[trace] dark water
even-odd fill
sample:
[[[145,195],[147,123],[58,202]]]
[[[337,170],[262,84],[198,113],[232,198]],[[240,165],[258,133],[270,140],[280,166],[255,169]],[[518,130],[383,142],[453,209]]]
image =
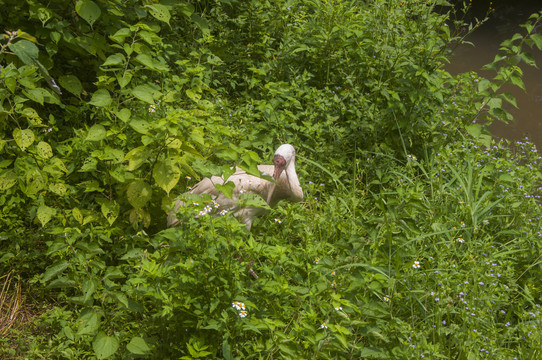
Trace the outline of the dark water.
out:
[[[498,52],[499,45],[502,41],[511,37],[516,31],[523,35],[527,32],[519,26],[525,22],[531,14],[542,10],[542,0],[530,1],[505,1],[493,0],[495,10],[487,23],[473,33],[467,40],[475,45],[462,45],[457,48],[451,62],[446,68],[453,74],[469,71],[476,71],[484,77],[490,78],[494,76],[496,72],[480,72],[482,66],[492,61]],[[510,106],[507,110],[511,112],[515,119],[511,124],[495,123],[489,128],[494,136],[501,138],[506,138],[512,140],[518,140],[528,136],[530,140],[536,144],[538,148],[542,150],[542,52],[536,48],[532,49],[525,48],[534,56],[539,69],[524,64],[520,65],[524,73],[523,79],[526,87],[526,92],[516,87],[507,87],[506,91],[511,92],[516,98],[519,109]],[[489,4],[478,1],[477,11],[481,13],[485,12]],[[542,25],[537,31],[542,35]]]

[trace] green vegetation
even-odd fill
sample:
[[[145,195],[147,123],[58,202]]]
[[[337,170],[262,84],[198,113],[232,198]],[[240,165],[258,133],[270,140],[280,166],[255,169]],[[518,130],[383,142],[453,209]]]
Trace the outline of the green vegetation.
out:
[[[0,282],[0,357],[8,359],[187,359],[210,358],[241,359],[420,359],[537,359],[541,357],[542,235],[540,212],[541,158],[529,140],[513,144],[492,139],[486,125],[512,119],[505,106],[515,106],[515,99],[502,86],[522,86],[520,63],[535,65],[527,49],[542,50],[542,35],[531,32],[542,16],[533,14],[522,33],[505,42],[488,68],[496,74],[490,80],[473,73],[452,76],[443,69],[454,45],[465,39],[454,29],[478,27],[463,24],[462,15],[469,8],[453,9],[443,0],[279,0],[275,1],[81,0],[4,0],[0,21],[6,31],[0,42]],[[198,206],[183,207],[180,227],[165,229],[167,212],[173,199],[202,177],[227,173],[233,164],[251,171],[257,163],[268,162],[278,144],[288,142],[297,147],[297,172],[305,192],[304,203],[283,203],[255,223],[250,233],[232,216],[194,218]]]

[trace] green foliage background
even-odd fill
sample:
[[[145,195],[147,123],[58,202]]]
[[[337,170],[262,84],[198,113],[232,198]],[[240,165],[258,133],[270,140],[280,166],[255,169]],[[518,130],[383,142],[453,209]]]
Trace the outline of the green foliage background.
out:
[[[443,69],[454,45],[465,39],[455,30],[465,26],[473,32],[479,24],[463,24],[462,16],[469,8],[452,8],[445,1],[407,0],[222,1],[132,0],[25,1],[3,0],[0,22],[5,30],[0,45],[0,274],[16,274],[22,281],[26,305],[42,315],[29,327],[13,327],[2,332],[3,357],[35,359],[177,358],[300,358],[425,358],[444,359],[507,358],[538,359],[542,342],[540,327],[540,156],[529,141],[512,144],[494,141],[485,127],[493,121],[511,121],[505,106],[516,106],[514,97],[501,89],[508,83],[523,88],[521,64],[535,65],[528,49],[542,49],[542,36],[532,31],[541,14],[533,14],[521,33],[504,42],[494,61],[485,67],[496,75],[487,80],[474,73],[452,76]],[[307,199],[299,204],[282,204],[257,222],[250,234],[233,217],[193,217],[199,206],[183,207],[180,227],[165,230],[165,219],[172,200],[204,176],[227,174],[233,164],[253,172],[257,163],[266,162],[280,143],[293,143],[298,153],[297,171]],[[245,314],[232,305],[243,303]]]

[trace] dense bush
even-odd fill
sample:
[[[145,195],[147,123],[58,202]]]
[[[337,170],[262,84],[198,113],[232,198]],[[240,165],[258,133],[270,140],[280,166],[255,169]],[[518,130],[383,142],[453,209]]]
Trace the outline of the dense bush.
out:
[[[495,120],[510,120],[502,100],[515,105],[514,98],[500,89],[507,83],[522,87],[520,62],[535,64],[524,46],[542,48],[542,36],[531,33],[540,16],[532,16],[524,37],[518,34],[501,45],[501,52],[487,68],[495,71],[494,79],[484,79],[473,73],[452,76],[443,70],[453,42],[462,41],[455,30],[463,23],[445,11],[445,1],[195,1],[81,0],[75,1],[6,1],[11,13],[0,13],[6,31],[0,43],[0,271],[6,286],[19,275],[23,297],[0,294],[0,310],[7,299],[24,299],[23,311],[35,314],[31,327],[19,326],[0,314],[1,356],[19,358],[293,358],[506,358],[537,359],[540,351],[540,196],[540,158],[531,143],[506,144],[494,142],[484,126]],[[180,227],[165,230],[165,219],[172,200],[202,177],[227,173],[233,164],[251,171],[282,142],[292,142],[298,151],[298,170],[306,196],[304,203],[282,205],[257,222],[250,233],[231,216],[193,216],[210,198],[182,208]]]

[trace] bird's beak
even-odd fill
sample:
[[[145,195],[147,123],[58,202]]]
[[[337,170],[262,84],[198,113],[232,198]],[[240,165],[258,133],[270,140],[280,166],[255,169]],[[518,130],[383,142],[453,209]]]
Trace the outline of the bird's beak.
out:
[[[276,166],[274,168],[273,179],[277,182],[280,177],[280,176],[284,169],[284,167]]]
[[[269,204],[273,194],[276,187],[276,183],[280,177],[285,167],[285,162],[283,157],[279,155],[275,155],[274,160],[273,158],[274,166],[273,178],[276,182],[272,184],[268,194],[267,203]]]

